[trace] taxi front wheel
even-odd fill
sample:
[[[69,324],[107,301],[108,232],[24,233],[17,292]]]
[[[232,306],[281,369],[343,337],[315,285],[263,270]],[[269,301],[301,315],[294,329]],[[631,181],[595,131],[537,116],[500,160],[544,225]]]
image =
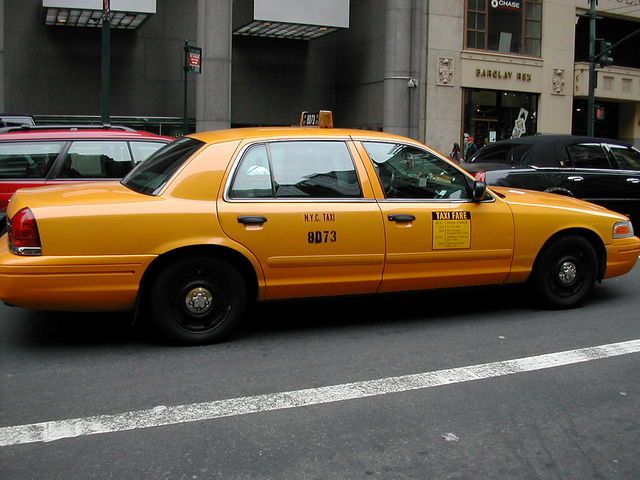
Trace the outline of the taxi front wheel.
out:
[[[594,248],[588,240],[579,236],[566,236],[555,240],[543,250],[536,262],[531,280],[532,284],[544,306],[552,308],[571,308],[579,305],[594,286],[596,280],[597,264],[597,258]]]
[[[245,284],[240,274],[232,265],[221,259],[205,257],[180,259],[166,266],[156,278],[151,287],[149,308],[151,316],[151,321],[161,335],[171,342],[189,345],[213,343],[225,339],[239,323],[246,309],[247,295]]]

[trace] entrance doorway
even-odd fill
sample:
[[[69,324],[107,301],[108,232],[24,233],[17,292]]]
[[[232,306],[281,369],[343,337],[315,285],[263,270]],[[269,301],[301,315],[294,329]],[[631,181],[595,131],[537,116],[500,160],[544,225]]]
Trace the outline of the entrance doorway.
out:
[[[472,117],[470,124],[470,135],[473,136],[478,147],[497,140],[498,118],[484,118]]]
[[[464,89],[463,102],[464,115],[463,132],[474,138],[474,142],[479,149],[485,144],[504,139],[511,138],[514,132],[514,128],[518,125],[516,131],[518,136],[531,135],[537,133],[537,109],[538,95],[533,93],[505,91],[476,89]]]

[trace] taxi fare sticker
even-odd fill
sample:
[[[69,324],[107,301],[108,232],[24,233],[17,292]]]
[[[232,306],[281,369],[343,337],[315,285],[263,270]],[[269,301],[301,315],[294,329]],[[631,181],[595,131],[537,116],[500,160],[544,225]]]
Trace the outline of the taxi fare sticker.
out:
[[[471,232],[471,213],[467,211],[438,211],[432,212],[433,232],[433,249],[463,249],[470,248]]]

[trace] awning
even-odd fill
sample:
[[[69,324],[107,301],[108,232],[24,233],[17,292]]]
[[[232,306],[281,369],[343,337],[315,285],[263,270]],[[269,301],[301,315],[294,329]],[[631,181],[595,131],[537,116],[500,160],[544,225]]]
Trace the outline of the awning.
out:
[[[47,25],[85,27],[101,27],[104,5],[102,0],[43,0],[42,4],[44,23]],[[125,29],[136,29],[141,25],[152,15],[156,13],[156,0],[110,0],[110,28]]]
[[[234,26],[233,35],[309,40],[323,36],[349,26],[349,0],[237,0],[234,4],[233,21]]]

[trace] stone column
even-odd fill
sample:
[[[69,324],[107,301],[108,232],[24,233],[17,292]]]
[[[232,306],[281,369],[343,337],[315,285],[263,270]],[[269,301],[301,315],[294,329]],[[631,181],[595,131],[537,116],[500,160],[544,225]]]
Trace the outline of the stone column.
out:
[[[420,138],[437,150],[446,154],[450,152],[454,141],[462,145],[462,103],[463,89],[460,72],[461,58],[460,53],[463,49],[464,29],[464,13],[466,0],[428,0],[428,22],[426,40],[426,61],[423,83],[425,87],[424,96],[424,138]]]
[[[411,117],[410,102],[413,88],[409,88],[408,83],[411,76],[412,12],[412,0],[387,0],[385,15],[385,44],[384,59],[385,63],[384,76],[383,131],[403,135],[409,135]]]
[[[232,0],[198,0],[197,9],[197,36],[198,46],[202,48],[202,73],[196,80],[196,131],[223,129],[230,127],[231,113],[231,78],[232,56]]]

